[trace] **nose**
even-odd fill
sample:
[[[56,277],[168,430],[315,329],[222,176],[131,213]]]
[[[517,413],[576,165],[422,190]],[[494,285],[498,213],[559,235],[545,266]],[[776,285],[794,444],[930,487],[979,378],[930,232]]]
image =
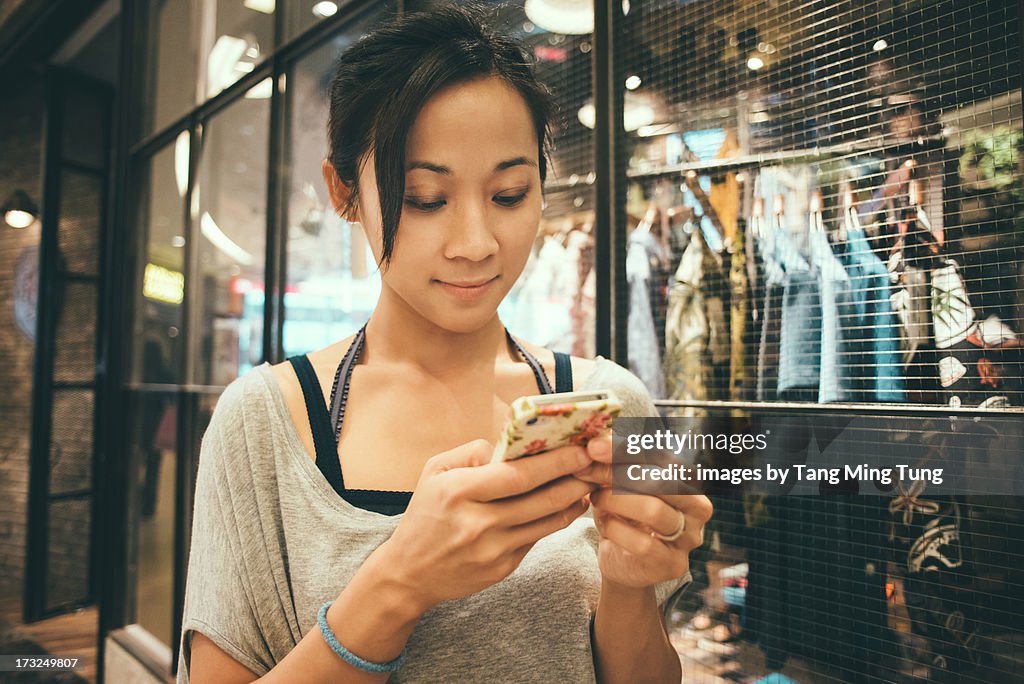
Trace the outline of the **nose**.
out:
[[[482,261],[496,252],[498,248],[498,243],[492,232],[485,207],[481,201],[463,201],[451,215],[444,252],[445,257],[452,259],[464,258],[473,261]]]

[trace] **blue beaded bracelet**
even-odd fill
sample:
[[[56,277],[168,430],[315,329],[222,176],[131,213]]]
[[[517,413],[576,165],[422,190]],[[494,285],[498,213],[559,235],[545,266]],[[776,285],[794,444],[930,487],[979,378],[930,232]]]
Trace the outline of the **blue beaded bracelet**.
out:
[[[318,625],[325,641],[334,652],[348,664],[363,671],[374,673],[385,673],[397,671],[402,665],[405,659],[406,653],[405,648],[397,658],[385,663],[378,663],[365,660],[352,653],[339,642],[328,624],[326,614],[333,602],[327,602],[320,609],[318,615]]]

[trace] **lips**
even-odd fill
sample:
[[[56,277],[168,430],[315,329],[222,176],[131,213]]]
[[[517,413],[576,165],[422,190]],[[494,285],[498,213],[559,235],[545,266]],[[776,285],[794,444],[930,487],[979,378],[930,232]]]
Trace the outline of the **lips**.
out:
[[[486,277],[481,281],[467,281],[455,283],[451,281],[440,281],[446,285],[450,285],[459,288],[477,288],[494,280],[493,277]]]
[[[440,281],[446,284],[456,287],[467,288],[472,288],[479,287],[488,283],[495,278],[494,277],[472,281]]]
[[[498,279],[498,275],[488,279],[465,280],[457,281],[448,281],[434,280],[440,285],[444,291],[457,298],[463,300],[471,300],[481,296],[490,289],[490,286]]]

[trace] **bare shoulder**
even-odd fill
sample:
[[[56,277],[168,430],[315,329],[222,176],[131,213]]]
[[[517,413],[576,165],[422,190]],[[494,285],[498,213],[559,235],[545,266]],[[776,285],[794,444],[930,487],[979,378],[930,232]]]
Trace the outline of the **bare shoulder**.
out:
[[[583,357],[571,356],[571,362],[573,381],[573,387],[578,388],[591,376],[597,363],[596,359],[588,359]],[[549,378],[554,378],[555,369],[554,352],[547,348],[519,339],[520,344],[531,354],[540,361]]]
[[[355,336],[353,335],[334,343],[322,349],[306,354],[314,368],[318,377],[322,379],[325,375],[324,370],[329,369],[329,373],[333,378],[333,371],[350,346]],[[300,393],[301,389],[297,378],[291,365],[287,360],[270,366],[271,372],[281,389],[286,395]]]
[[[301,386],[297,377],[289,362],[285,361],[270,366],[270,370],[279,388],[292,420],[296,432],[311,458],[315,458],[315,449]],[[319,382],[324,396],[329,396],[330,390],[329,384],[333,381],[334,371],[354,339],[354,335],[320,350],[307,354]]]

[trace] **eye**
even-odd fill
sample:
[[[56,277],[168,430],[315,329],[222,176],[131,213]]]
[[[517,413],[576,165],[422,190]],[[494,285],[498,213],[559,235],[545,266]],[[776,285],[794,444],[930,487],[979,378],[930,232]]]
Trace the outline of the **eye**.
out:
[[[445,204],[445,200],[430,201],[426,201],[422,199],[413,197],[405,197],[405,204],[418,211],[426,212],[430,212],[438,210]]]
[[[494,200],[502,206],[508,207],[512,207],[516,206],[522,202],[528,194],[528,190],[518,194],[512,195],[495,195]]]

